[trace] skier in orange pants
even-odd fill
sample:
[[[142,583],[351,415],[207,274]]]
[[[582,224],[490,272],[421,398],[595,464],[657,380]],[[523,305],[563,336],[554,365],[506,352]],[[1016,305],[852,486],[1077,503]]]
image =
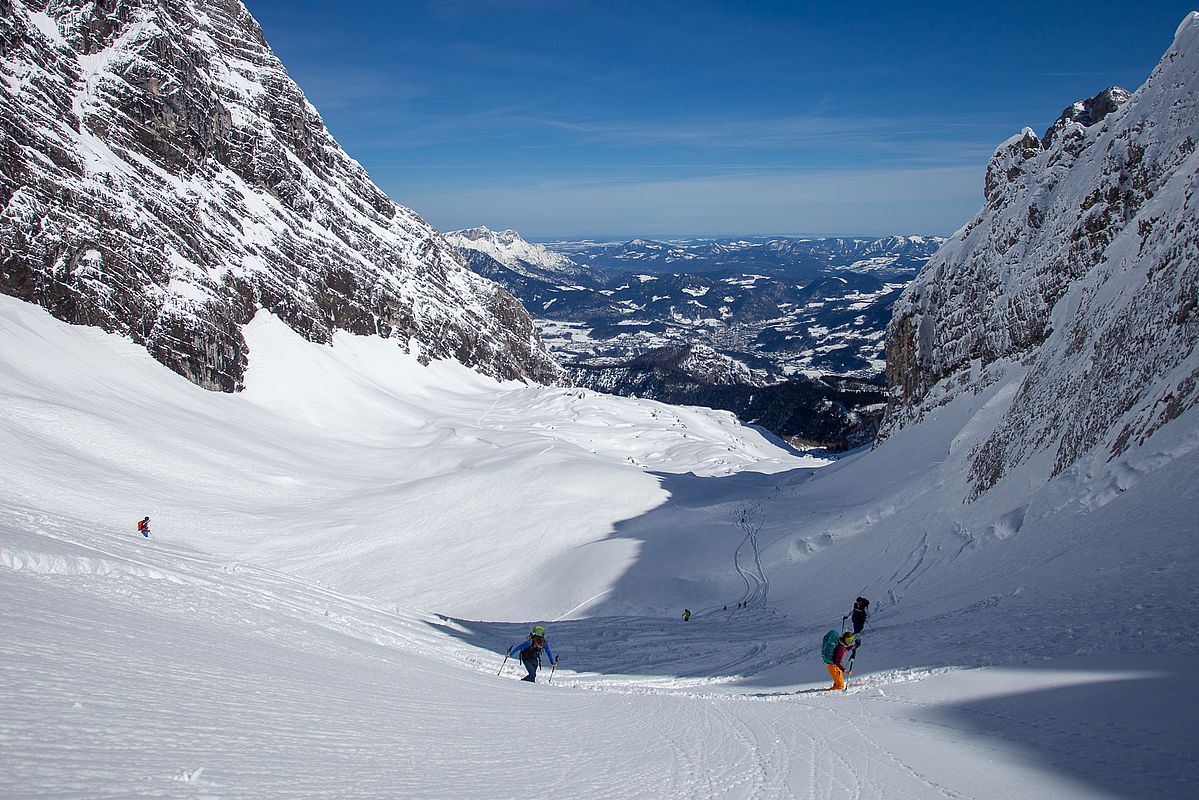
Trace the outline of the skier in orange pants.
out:
[[[832,657],[832,662],[826,665],[834,684],[828,689],[833,690],[845,690],[845,676],[853,674],[844,667],[844,660],[847,655],[851,655],[856,648],[854,633],[847,631],[840,636]]]

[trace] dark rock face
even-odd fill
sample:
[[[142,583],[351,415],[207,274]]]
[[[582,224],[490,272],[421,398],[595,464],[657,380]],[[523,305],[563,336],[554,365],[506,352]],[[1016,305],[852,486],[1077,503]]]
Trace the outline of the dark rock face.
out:
[[[1116,87],[1068,108],[1041,142],[1029,128],[999,147],[987,170],[984,206],[975,219],[941,249],[897,302],[885,345],[890,399],[883,436],[966,393],[980,393],[1003,382],[1012,391],[992,434],[972,453],[970,478],[975,496],[988,490],[1017,466],[1048,450],[1049,477],[1064,471],[1090,452],[1105,452],[1113,458],[1199,403],[1198,322],[1194,313],[1199,282],[1199,164],[1195,144],[1199,139],[1199,18],[1190,17],[1146,84],[1133,96]]]
[[[508,292],[468,271],[458,253],[418,216],[388,199],[337,143],[267,45],[259,27],[238,0],[0,0],[0,291],[39,304],[64,321],[97,326],[129,336],[164,364],[206,388],[233,391],[240,387],[249,355],[239,328],[263,307],[311,341],[330,342],[336,330],[389,337],[427,359],[454,358],[494,378],[556,382],[563,373],[542,348],[528,314]]]
[[[703,345],[686,345],[656,349],[622,362],[609,359],[602,363],[573,363],[567,368],[575,385],[613,394],[641,397],[678,405],[695,405],[730,411],[747,423],[757,424],[798,446],[813,446],[842,451],[868,443],[875,438],[886,398],[882,385],[863,380],[831,377],[812,379],[803,377],[764,385],[746,366]]]

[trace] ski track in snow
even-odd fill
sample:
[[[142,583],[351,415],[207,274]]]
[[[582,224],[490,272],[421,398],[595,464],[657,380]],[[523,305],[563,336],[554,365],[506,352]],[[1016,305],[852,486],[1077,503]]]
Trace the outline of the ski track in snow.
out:
[[[475,623],[387,609],[272,571],[125,535],[63,527],[8,512],[0,520],[0,581],[14,606],[4,619],[1,700],[11,712],[0,729],[0,742],[18,768],[0,776],[4,796],[36,796],[62,790],[91,798],[175,796],[178,781],[191,783],[200,797],[253,796],[314,796],[327,792],[332,772],[354,774],[345,796],[482,797],[531,777],[572,795],[602,797],[995,797],[928,769],[929,753],[914,759],[894,743],[933,731],[947,752],[980,750],[983,758],[1009,758],[1031,729],[1068,759],[1099,741],[1119,750],[1132,732],[1150,761],[1169,753],[1182,777],[1197,763],[1146,726],[1109,734],[1009,714],[987,713],[1005,734],[963,744],[961,726],[929,717],[947,698],[903,693],[949,675],[985,677],[988,669],[907,669],[855,676],[847,693],[797,694],[795,688],[763,693],[739,676],[687,678],[684,667],[710,658],[693,647],[728,635],[720,626],[747,628],[770,642],[735,662],[747,674],[773,665],[761,655],[796,638],[796,627],[769,613],[746,609],[730,621],[721,612],[682,621],[626,618],[578,620],[550,627],[564,664],[584,664],[590,649],[631,666],[629,675],[559,669],[553,685],[515,682],[516,669],[493,675],[499,655],[446,635],[446,630],[480,632],[500,644],[526,628],[516,623]],[[645,657],[667,650],[680,677],[636,674],[638,637],[646,639]],[[811,656],[798,648],[779,657],[784,666]],[[1060,796],[1093,796],[1064,784]],[[36,626],[41,634],[31,641],[21,633]],[[524,746],[537,756],[514,756]],[[1074,676],[1084,686],[1097,678]]]

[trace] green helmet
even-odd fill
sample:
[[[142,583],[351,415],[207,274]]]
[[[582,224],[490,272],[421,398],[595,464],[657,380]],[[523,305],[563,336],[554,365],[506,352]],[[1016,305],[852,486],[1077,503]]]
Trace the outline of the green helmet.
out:
[[[545,630],[543,626],[537,624],[532,630],[532,635],[538,635],[545,636]]]

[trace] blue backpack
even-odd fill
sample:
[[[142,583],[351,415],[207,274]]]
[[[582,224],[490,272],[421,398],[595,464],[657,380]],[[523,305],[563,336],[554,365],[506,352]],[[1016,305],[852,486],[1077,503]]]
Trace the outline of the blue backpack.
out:
[[[834,653],[840,638],[840,634],[835,630],[830,630],[823,638],[821,648],[821,656],[825,664],[834,664]]]

